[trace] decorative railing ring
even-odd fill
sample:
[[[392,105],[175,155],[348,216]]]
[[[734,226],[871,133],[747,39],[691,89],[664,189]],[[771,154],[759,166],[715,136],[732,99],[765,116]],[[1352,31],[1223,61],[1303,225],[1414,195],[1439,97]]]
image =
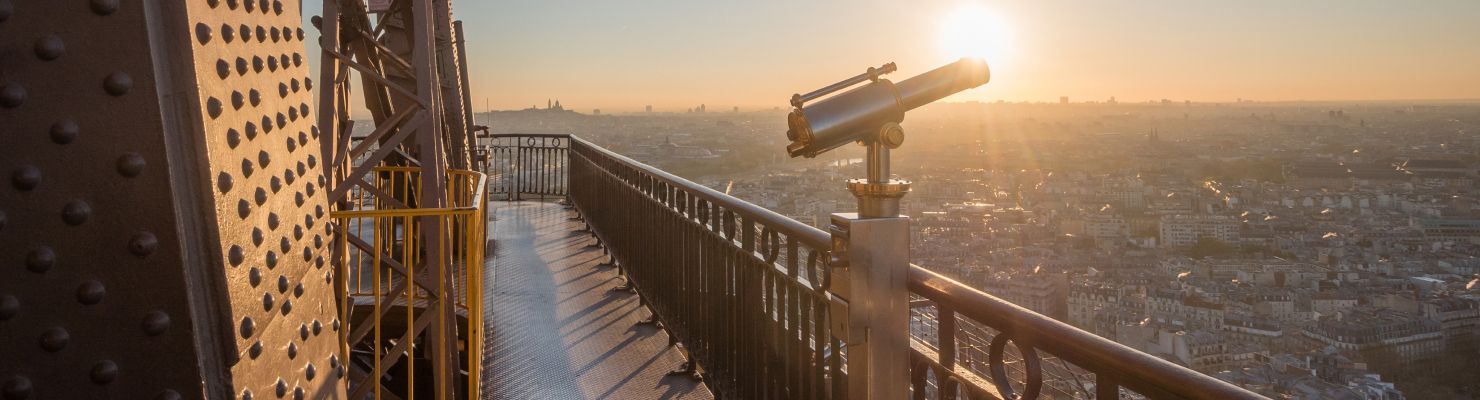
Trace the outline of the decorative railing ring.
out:
[[[1036,399],[1040,393],[1043,381],[1040,359],[1032,347],[1022,345],[1013,340],[1007,333],[1003,332],[995,336],[990,343],[989,352],[989,362],[992,381],[1004,398],[1009,399]],[[1008,342],[1013,342],[1014,346],[1018,349],[1021,356],[1026,374],[1023,393],[1018,394],[1011,386],[1011,381],[1007,375],[1004,357],[1004,351]]]
[[[779,259],[780,249],[780,238],[779,233],[767,226],[762,226],[761,234],[759,239],[758,248],[762,255],[766,263],[774,263]]]

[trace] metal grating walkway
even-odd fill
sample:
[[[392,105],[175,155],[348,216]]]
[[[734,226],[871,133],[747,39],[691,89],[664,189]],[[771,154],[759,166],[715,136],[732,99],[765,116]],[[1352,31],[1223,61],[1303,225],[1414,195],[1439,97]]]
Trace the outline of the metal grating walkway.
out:
[[[492,399],[599,399],[713,398],[704,384],[682,376],[665,376],[683,362],[678,350],[669,347],[667,334],[654,326],[636,324],[650,313],[640,305],[635,294],[610,290],[620,282],[614,269],[597,265],[606,260],[591,235],[575,231],[583,225],[568,219],[576,214],[552,202],[494,202],[494,255],[487,263],[485,305],[486,330],[482,397]]]

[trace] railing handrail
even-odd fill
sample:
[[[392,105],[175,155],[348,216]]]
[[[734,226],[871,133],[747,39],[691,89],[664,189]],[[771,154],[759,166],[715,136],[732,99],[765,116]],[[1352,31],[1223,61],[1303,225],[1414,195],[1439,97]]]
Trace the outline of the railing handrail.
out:
[[[720,192],[616,153],[574,135],[563,135],[574,143],[580,143],[603,155],[635,169],[640,170],[666,183],[679,187],[708,201],[776,230],[781,234],[797,239],[800,243],[816,249],[828,249],[831,245],[830,235],[826,232],[770,210]]]
[[[1011,336],[1014,342],[1049,352],[1053,355],[1097,374],[1107,374],[1118,384],[1152,398],[1225,399],[1264,399],[1264,397],[1239,387],[1101,337],[988,294],[918,265],[910,264],[909,291],[931,300],[949,305],[953,311],[980,322]]]
[[[379,217],[404,217],[446,215],[457,215],[477,212],[480,208],[484,207],[484,196],[487,189],[487,174],[477,171],[448,169],[448,173],[468,174],[479,178],[475,185],[473,198],[469,205],[452,207],[418,208],[399,208],[368,210],[331,210],[329,214],[333,217],[354,218]],[[371,172],[389,171],[420,172],[423,168],[417,167],[405,167],[383,166],[374,168]]]

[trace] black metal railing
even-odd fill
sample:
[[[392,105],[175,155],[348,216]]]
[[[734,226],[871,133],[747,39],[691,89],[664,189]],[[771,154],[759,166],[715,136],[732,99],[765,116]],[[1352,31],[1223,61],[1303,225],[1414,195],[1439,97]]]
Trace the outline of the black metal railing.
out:
[[[523,134],[515,135],[499,134],[480,138],[483,152],[488,155],[487,172],[490,182],[491,199],[500,200],[521,200],[527,198],[548,198],[563,197],[567,193],[568,175],[566,171],[570,159],[568,153],[571,136],[562,134]]]
[[[561,135],[569,161],[513,162],[528,167],[558,166],[569,178],[546,192],[567,198],[654,317],[683,348],[708,385],[720,397],[753,398],[846,398],[846,351],[830,329],[827,256],[831,238],[826,232],[623,156],[572,136]],[[909,287],[912,295],[912,387],[915,398],[1116,398],[1132,392],[1151,398],[1262,398],[1257,394],[1124,346],[1004,301],[918,266],[911,266]],[[536,146],[515,147],[515,152],[536,151],[539,157],[557,157]],[[539,176],[542,172],[512,170],[512,176]],[[505,154],[512,159],[528,160],[529,155]]]

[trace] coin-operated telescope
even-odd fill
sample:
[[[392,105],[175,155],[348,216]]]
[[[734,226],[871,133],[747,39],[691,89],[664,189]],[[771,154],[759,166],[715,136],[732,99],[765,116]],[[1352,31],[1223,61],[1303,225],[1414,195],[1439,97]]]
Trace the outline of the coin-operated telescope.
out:
[[[990,73],[985,60],[978,58],[964,58],[955,62],[905,80],[897,84],[880,77],[896,70],[895,63],[888,63],[859,75],[808,93],[793,95],[790,101],[793,108],[788,117],[788,152],[791,157],[813,157],[851,142],[859,142],[867,147],[867,178],[850,180],[847,187],[859,199],[859,217],[897,217],[899,199],[909,191],[909,181],[890,180],[888,151],[902,145],[904,133],[900,125],[906,112],[962,91],[982,85],[989,81]],[[869,83],[821,100],[813,101],[865,82]]]

